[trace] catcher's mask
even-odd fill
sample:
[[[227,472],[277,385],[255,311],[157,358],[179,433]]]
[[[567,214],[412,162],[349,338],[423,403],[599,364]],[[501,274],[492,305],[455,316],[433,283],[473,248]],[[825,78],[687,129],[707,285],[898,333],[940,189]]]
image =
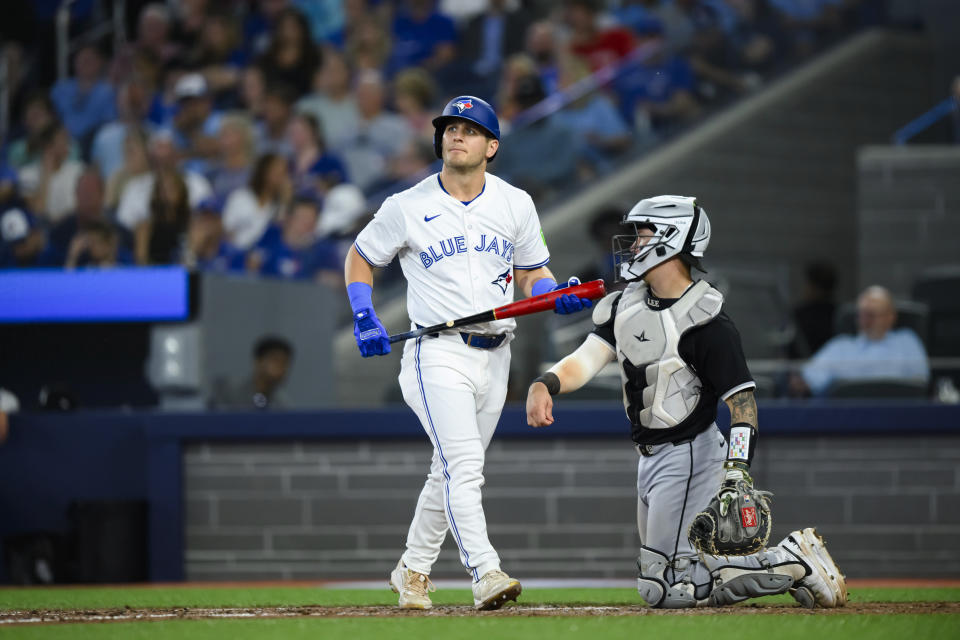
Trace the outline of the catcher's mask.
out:
[[[674,257],[678,257],[690,266],[706,272],[700,261],[709,243],[711,232],[710,223],[705,211],[698,205],[694,197],[663,195],[639,201],[624,217],[622,224],[628,227],[632,233],[613,236],[613,252],[615,264],[616,281],[633,281],[641,279],[650,269]]]

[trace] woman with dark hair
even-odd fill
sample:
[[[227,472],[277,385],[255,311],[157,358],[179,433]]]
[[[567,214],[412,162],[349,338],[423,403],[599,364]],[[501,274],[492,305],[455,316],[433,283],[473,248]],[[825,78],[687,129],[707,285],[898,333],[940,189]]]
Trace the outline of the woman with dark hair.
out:
[[[134,234],[135,256],[138,264],[170,264],[175,262],[175,257],[181,247],[188,226],[191,213],[186,183],[179,173],[171,169],[161,169],[155,175],[154,188],[150,199],[148,219],[138,225]]]
[[[310,92],[314,74],[321,62],[319,49],[312,41],[308,23],[302,13],[292,8],[288,8],[279,15],[273,29],[269,48],[259,60],[258,65],[270,83],[286,84],[296,92],[297,98]]]
[[[292,187],[286,160],[281,155],[268,153],[260,156],[255,165],[248,186],[233,191],[228,198],[224,207],[223,224],[229,240],[233,245],[241,249],[248,249],[258,241],[269,224],[289,201],[292,193]]]
[[[320,195],[324,194],[332,187],[347,181],[346,171],[340,158],[334,154],[327,152],[317,119],[310,114],[300,113],[292,118],[287,130],[287,140],[292,150],[292,175],[295,192],[301,196],[304,192]]]
[[[10,143],[7,149],[7,162],[13,169],[19,169],[41,159],[43,148],[44,133],[54,125],[61,122],[52,101],[45,91],[36,91],[28,96],[24,103],[23,114],[21,123],[23,136]],[[69,156],[71,160],[79,159],[80,155],[78,146],[71,140]]]

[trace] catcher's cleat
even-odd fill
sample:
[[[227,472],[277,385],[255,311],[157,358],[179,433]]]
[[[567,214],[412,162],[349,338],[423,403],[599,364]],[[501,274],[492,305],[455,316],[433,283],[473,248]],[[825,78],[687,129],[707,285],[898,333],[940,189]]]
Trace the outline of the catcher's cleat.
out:
[[[427,575],[408,569],[401,559],[390,575],[390,584],[392,591],[399,594],[399,607],[403,609],[432,609],[432,603],[428,593],[436,590]]]
[[[807,575],[799,580],[789,592],[801,605],[811,608],[816,605],[826,608],[843,607],[848,599],[845,579],[827,550],[823,539],[814,528],[808,528],[790,533],[778,546],[795,556],[806,565]]]
[[[491,570],[484,574],[479,581],[473,584],[474,605],[477,610],[494,610],[498,609],[511,600],[516,601],[522,590],[521,584],[517,580],[510,577],[501,570]]]

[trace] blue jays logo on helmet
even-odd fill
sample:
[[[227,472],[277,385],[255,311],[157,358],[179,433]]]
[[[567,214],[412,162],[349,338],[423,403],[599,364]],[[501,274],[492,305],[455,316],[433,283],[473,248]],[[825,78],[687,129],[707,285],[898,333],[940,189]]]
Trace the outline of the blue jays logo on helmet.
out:
[[[511,273],[509,269],[498,275],[496,279],[490,283],[497,286],[501,289],[502,293],[506,294],[507,289],[513,278]]]
[[[449,102],[439,116],[433,119],[432,123],[435,127],[434,146],[437,157],[442,158],[441,141],[444,129],[450,119],[460,119],[470,121],[477,125],[489,136],[500,141],[500,128],[496,113],[491,105],[480,98],[473,96],[458,96]],[[495,155],[489,159],[492,160]]]

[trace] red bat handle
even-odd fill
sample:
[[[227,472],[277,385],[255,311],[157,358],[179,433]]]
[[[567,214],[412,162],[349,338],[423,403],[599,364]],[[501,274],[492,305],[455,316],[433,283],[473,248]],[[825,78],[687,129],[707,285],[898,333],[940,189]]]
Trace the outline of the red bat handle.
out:
[[[564,295],[573,294],[581,298],[596,299],[604,297],[606,293],[603,280],[600,279],[560,289],[505,305],[494,309],[494,319],[498,320],[526,315],[553,309],[557,298]]]

